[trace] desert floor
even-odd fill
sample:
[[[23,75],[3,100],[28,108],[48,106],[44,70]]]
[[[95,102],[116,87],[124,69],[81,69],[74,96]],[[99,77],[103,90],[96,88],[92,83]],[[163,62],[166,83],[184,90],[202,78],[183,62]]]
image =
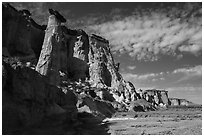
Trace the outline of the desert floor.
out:
[[[104,124],[108,124],[108,129],[107,133],[109,134],[118,135],[201,135],[202,133],[202,107],[172,107],[165,110],[154,111],[148,112],[126,112],[116,113],[112,118],[104,120]]]
[[[145,112],[119,112],[115,113],[113,117],[104,119],[99,119],[88,113],[79,113],[78,120],[71,123],[63,120],[63,116],[58,115],[43,121],[40,125],[22,129],[20,128],[10,134],[22,134],[26,135],[30,134],[45,135],[59,135],[57,134],[64,135],[202,135],[202,107],[173,107],[166,110],[162,110]]]

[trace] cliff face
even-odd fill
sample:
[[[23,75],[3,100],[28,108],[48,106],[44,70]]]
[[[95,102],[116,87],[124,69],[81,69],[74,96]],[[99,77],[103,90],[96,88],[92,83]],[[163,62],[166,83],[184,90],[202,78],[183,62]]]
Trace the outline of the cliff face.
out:
[[[51,84],[55,85],[59,85],[60,81],[59,77],[60,63],[60,47],[62,44],[63,40],[61,26],[60,27],[61,23],[54,15],[51,15],[49,18],[47,27],[43,44],[40,56],[36,67],[36,71],[43,75],[47,77],[50,83]]]
[[[151,90],[147,90],[143,91],[141,95],[142,97],[143,98],[147,100],[147,101],[151,103],[155,106],[162,105],[166,105],[164,106],[169,105],[170,105],[170,103],[168,97],[168,91],[162,90],[158,90],[155,89]]]
[[[118,88],[119,83],[121,79],[121,75],[116,71],[114,61],[110,51],[109,42],[99,36],[95,35],[91,35],[89,38],[90,43],[89,60],[89,71],[90,79],[91,83],[96,85],[96,87],[105,86],[114,88]]]
[[[64,31],[63,30],[66,41],[67,51],[67,64],[66,69],[67,67],[67,73],[70,79],[74,80],[75,81],[81,79],[81,80],[85,80],[88,75],[88,58],[89,46],[89,42],[88,35],[82,30],[74,30],[68,29],[64,26],[63,25]]]
[[[3,11],[2,15],[3,21],[3,44],[2,42],[3,64],[2,66],[3,74],[2,84],[3,88],[2,93],[3,103],[2,107],[3,123],[3,127],[7,130],[3,133],[13,133],[19,127],[27,128],[36,124],[43,124],[43,120],[51,116],[59,118],[57,121],[65,120],[74,120],[77,116],[77,112],[86,112],[101,118],[110,117],[117,110],[121,111],[143,109],[143,111],[150,110],[155,110],[156,107],[169,105],[168,91],[156,90],[136,91],[134,86],[131,82],[125,81],[118,71],[120,65],[115,63],[110,50],[109,41],[101,37],[94,34],[90,35],[86,34],[83,30],[73,30],[66,27],[61,23],[67,21],[57,11],[50,9],[50,14],[47,27],[39,25],[31,18],[31,14],[26,10],[18,11],[8,4],[3,4]],[[170,99],[172,105],[187,105],[189,101]]]
[[[121,75],[118,71],[118,67],[115,63],[112,55],[110,49],[108,40],[105,39],[99,36],[92,34],[89,38],[90,47],[89,52],[89,70],[90,82],[94,87],[101,88],[106,88],[111,89],[110,92],[117,101],[122,102],[127,102],[134,101],[140,98],[138,94],[136,93],[134,85],[130,82],[125,81],[122,77]]]
[[[170,102],[172,106],[179,106],[180,104],[180,100],[176,98],[170,98]]]
[[[170,102],[170,105],[173,106],[188,106],[195,105],[195,104],[185,99],[173,98],[169,98]]]
[[[2,123],[3,127],[3,134],[14,134],[18,129],[19,133],[23,132],[31,126],[43,124],[43,120],[51,116],[56,115],[63,115],[58,118],[59,123],[66,119],[70,120],[76,117],[77,108],[76,107],[77,99],[75,95],[71,92],[63,93],[61,89],[56,86],[49,84],[44,76],[41,75],[37,72],[27,67],[22,66],[19,61],[5,58],[3,60],[3,79],[4,83],[2,89],[2,113],[3,119]]]
[[[114,101],[118,101],[121,103],[127,103],[142,98],[135,90],[134,85],[130,82],[126,82],[118,71],[119,67],[114,61],[110,49],[108,40],[94,34],[89,36],[82,30],[72,30],[62,25],[60,20],[54,10],[52,11],[53,13],[49,18],[47,28],[45,28],[35,23],[30,16],[29,12],[18,11],[9,5],[4,5],[3,15],[4,21],[3,25],[6,26],[3,34],[3,38],[4,42],[3,46],[5,50],[3,53],[16,57],[20,56],[24,58],[28,55],[36,60],[34,64],[35,70],[42,75],[47,79],[48,83],[57,86],[66,85],[70,80],[73,82],[77,81],[88,82],[91,87],[100,88],[102,90],[94,90],[95,94],[99,96],[100,98],[114,102]],[[13,34],[17,34],[19,33],[24,35],[19,35],[15,38]],[[13,41],[16,43],[9,43],[9,41]],[[21,55],[17,56],[18,52]],[[28,61],[32,60],[29,57]],[[39,47],[41,51],[39,53]],[[23,60],[20,58],[21,62]]]
[[[89,44],[89,36],[82,30],[71,30],[62,25],[58,15],[54,13],[49,16],[48,24],[46,29],[43,27],[35,23],[30,16],[29,11],[18,11],[8,4],[3,4],[3,58],[3,99],[3,122],[4,134],[15,134],[14,132],[18,129],[20,134],[30,127],[37,125],[44,124],[44,120],[58,116],[56,122],[75,120],[77,116],[77,111],[82,111],[89,112],[96,116],[103,117],[111,116],[115,111],[111,103],[105,101],[99,97],[95,98],[96,94],[94,90],[90,90],[89,84],[84,87],[89,90],[83,89],[81,90],[81,94],[77,92],[83,87],[83,83],[76,86],[77,81],[83,81],[90,78],[88,64],[89,60],[88,55],[90,47]],[[80,105],[77,107],[77,101]],[[89,109],[83,110],[84,107]],[[32,133],[29,130],[28,134]],[[79,103],[81,99],[82,104]]]
[[[2,18],[2,45],[3,53],[2,51],[3,56],[20,57],[24,60],[28,60],[37,59],[39,56],[41,49],[44,37],[44,32],[43,27],[42,27],[34,22],[28,13],[22,11],[18,11],[14,8],[8,4],[3,4],[2,7],[2,13],[3,11]]]

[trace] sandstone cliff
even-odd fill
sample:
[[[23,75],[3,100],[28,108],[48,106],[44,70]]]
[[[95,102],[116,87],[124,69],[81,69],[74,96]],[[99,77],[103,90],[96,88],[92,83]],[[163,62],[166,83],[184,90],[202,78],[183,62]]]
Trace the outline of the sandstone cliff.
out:
[[[3,134],[16,134],[16,130],[20,134],[29,133],[27,134],[32,134],[31,128],[36,125],[44,124],[45,120],[57,116],[55,123],[72,121],[77,118],[77,112],[89,112],[95,116],[103,118],[111,116],[115,111],[111,103],[107,102],[100,98],[94,98],[93,93],[97,92],[90,89],[89,83],[88,85],[88,90],[83,89],[80,95],[78,92],[84,83],[77,85],[77,81],[89,79],[88,55],[89,51],[89,36],[82,30],[71,30],[62,25],[57,15],[53,14],[49,16],[48,24],[46,28],[36,24],[31,17],[29,11],[19,11],[8,4],[3,4],[3,66]],[[47,130],[43,133],[47,134]],[[84,110],[83,108],[88,108]]]
[[[165,105],[165,106],[170,105],[170,103],[168,97],[168,91],[163,90],[159,90],[154,89],[150,90],[146,90],[142,92],[142,98],[146,99],[146,100],[154,105],[154,106]]]
[[[60,81],[59,77],[60,77],[59,73],[60,69],[60,48],[63,43],[63,39],[61,27],[61,22],[53,15],[52,14],[49,18],[47,27],[43,44],[40,56],[36,67],[36,71],[45,76],[48,78],[50,84],[57,85],[59,85]]]
[[[3,56],[13,57],[16,56],[21,58],[26,61],[37,60],[39,56],[41,49],[44,37],[44,32],[43,27],[35,23],[35,22],[30,16],[27,12],[22,11],[18,11],[10,5],[8,4],[3,4],[2,7],[2,35],[2,52]]]
[[[188,106],[195,105],[195,104],[185,99],[173,98],[169,98],[170,102],[170,105],[173,106]]]
[[[72,125],[74,124],[69,122],[76,120],[79,113],[85,112],[102,119],[106,117],[110,117],[117,111],[126,111],[131,110],[136,111],[140,111],[154,110],[158,107],[165,107],[171,104],[186,105],[188,101],[182,100],[168,99],[168,92],[163,90],[140,90],[136,91],[134,86],[130,81],[125,81],[119,72],[119,64],[115,62],[110,50],[109,41],[95,34],[88,35],[82,30],[73,30],[67,27],[63,24],[66,20],[59,12],[49,9],[51,15],[48,18],[48,22],[47,26],[39,25],[31,18],[31,14],[26,10],[17,10],[8,4],[3,4],[2,16],[3,22],[2,45],[3,65],[2,63],[3,77],[2,82],[3,114],[3,128],[4,134],[15,134],[17,130],[21,135],[24,130],[37,124],[37,126],[44,123],[45,119],[52,117],[57,117],[56,121],[65,121]],[[26,132],[30,135],[31,131]]]

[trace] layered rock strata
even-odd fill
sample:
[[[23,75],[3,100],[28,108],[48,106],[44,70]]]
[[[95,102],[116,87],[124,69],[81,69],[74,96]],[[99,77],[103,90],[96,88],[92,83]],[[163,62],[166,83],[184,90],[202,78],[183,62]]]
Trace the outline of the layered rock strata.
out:
[[[101,37],[94,34],[90,35],[86,34],[83,30],[72,30],[61,24],[67,20],[58,12],[52,9],[49,10],[50,14],[47,26],[43,25],[38,25],[31,17],[31,13],[27,10],[17,10],[8,4],[3,4],[2,20],[3,30],[3,41],[2,45],[3,63],[2,67],[3,73],[2,85],[3,87],[2,93],[3,99],[3,130],[5,134],[14,133],[20,127],[25,127],[42,124],[43,120],[52,115],[58,119],[55,121],[70,120],[77,119],[77,111],[89,113],[96,117],[104,118],[109,117],[116,111],[129,111],[127,110],[140,111],[154,110],[158,106],[179,105],[187,105],[190,103],[184,100],[168,99],[168,92],[163,90],[148,90],[144,91],[140,90],[136,91],[134,86],[131,82],[125,81],[119,72],[119,63],[115,63],[112,55],[110,49],[109,41]]]
[[[170,105],[173,106],[188,106],[195,105],[195,104],[185,99],[173,98],[169,98],[170,102]]]
[[[160,106],[158,105],[162,106],[162,105],[166,106],[170,105],[170,103],[168,97],[168,91],[163,90],[159,90],[153,89],[151,90],[147,90],[143,91],[141,96],[143,96],[141,97],[147,100],[147,101],[151,103],[155,106]]]

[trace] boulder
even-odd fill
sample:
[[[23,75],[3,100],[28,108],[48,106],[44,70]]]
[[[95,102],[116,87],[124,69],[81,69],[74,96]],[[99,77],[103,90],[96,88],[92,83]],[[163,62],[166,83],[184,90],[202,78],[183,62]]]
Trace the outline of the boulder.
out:
[[[115,112],[115,110],[111,103],[109,103],[109,102],[97,99],[95,99],[91,97],[84,94],[83,95],[79,95],[79,100],[77,104],[78,108],[78,111],[81,112],[85,112],[93,114],[94,116],[99,117],[103,119],[107,117],[111,117]]]
[[[142,112],[152,110],[156,110],[156,109],[152,104],[148,102],[144,99],[141,99],[134,101],[130,103],[129,107],[129,111]]]
[[[128,111],[127,108],[127,107],[124,103],[120,103],[116,101],[110,103],[112,104],[112,105],[117,112],[124,112]]]
[[[115,101],[114,97],[113,96],[108,89],[102,89],[104,88],[100,89],[101,88],[95,90],[96,95],[102,99],[103,100],[112,102]]]

